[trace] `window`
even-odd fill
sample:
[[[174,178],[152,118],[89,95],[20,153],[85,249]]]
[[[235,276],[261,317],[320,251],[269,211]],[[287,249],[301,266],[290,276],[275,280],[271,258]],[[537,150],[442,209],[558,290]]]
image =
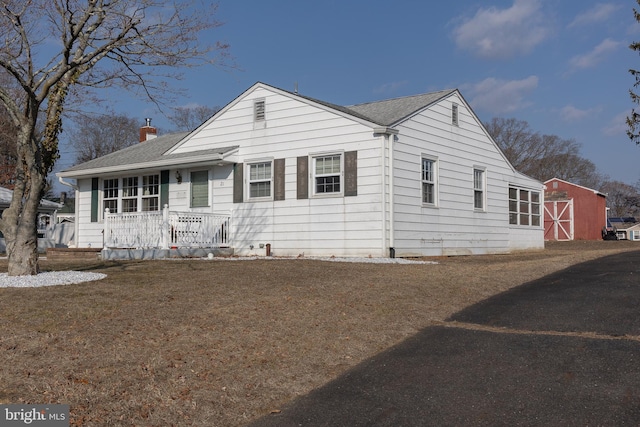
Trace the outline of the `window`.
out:
[[[317,195],[341,193],[341,155],[330,155],[314,157],[314,194]]]
[[[436,161],[432,159],[424,158],[422,160],[422,203],[429,204],[436,205]]]
[[[208,196],[208,171],[197,171],[191,173],[191,207],[205,207],[209,205]]]
[[[265,108],[265,100],[263,99],[258,99],[254,101],[254,121],[259,122],[259,121],[263,121],[266,119]]]
[[[485,192],[485,171],[481,169],[474,169],[473,173],[474,179],[474,208],[478,210],[484,210],[485,208],[484,196]]]
[[[108,209],[113,213],[118,213],[118,179],[105,179],[103,182],[103,210]]]
[[[541,222],[540,197],[540,193],[538,192],[513,187],[509,187],[509,224],[513,225],[534,226],[540,226]]]
[[[137,212],[138,202],[138,177],[129,177],[127,178],[123,178],[122,183],[122,212]]]
[[[458,114],[458,104],[453,103],[452,106],[451,115],[452,123],[454,126],[458,126],[459,125]]]
[[[159,175],[148,175],[142,177],[142,211],[159,211]]]
[[[103,206],[103,211],[107,208],[113,213],[123,213],[145,211],[158,211],[160,207],[159,195],[160,191],[160,175],[133,176],[120,178],[103,179],[103,190],[102,194]]]
[[[272,173],[272,163],[270,162],[264,162],[252,164],[249,165],[249,198],[266,198],[271,197]]]

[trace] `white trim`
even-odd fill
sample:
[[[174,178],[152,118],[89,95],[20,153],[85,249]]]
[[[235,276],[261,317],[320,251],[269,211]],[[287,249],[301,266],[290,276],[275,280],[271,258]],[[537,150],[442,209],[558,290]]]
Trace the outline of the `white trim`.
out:
[[[439,163],[438,158],[439,157],[423,153],[422,152],[420,159],[420,197],[423,207],[439,207]],[[423,177],[423,165],[425,160],[432,162],[433,164],[432,176],[433,176],[432,182],[433,188],[433,202],[424,202],[424,187],[425,181]]]
[[[309,159],[310,168],[309,169],[310,177],[309,181],[310,185],[310,198],[344,197],[344,151],[340,151],[333,151],[310,154]],[[339,191],[334,192],[316,193],[316,159],[323,157],[334,157],[339,155],[340,159],[340,170],[338,174],[339,178]],[[323,174],[327,176],[335,176],[335,173]]]
[[[243,180],[246,190],[244,192],[244,201],[247,202],[272,201],[274,198],[274,158],[264,158],[262,159],[251,160],[245,162],[245,175]],[[250,177],[252,165],[267,164],[267,162],[270,166],[270,176],[268,180],[270,185],[269,196],[251,197],[251,185],[252,181]],[[255,181],[265,182],[265,179]]]

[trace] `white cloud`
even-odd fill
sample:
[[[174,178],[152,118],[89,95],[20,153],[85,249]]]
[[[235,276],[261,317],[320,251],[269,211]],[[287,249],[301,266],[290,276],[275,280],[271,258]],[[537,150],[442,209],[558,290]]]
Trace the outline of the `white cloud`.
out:
[[[572,122],[579,121],[588,117],[592,116],[602,110],[600,108],[582,109],[577,108],[572,105],[567,105],[560,110],[560,114],[562,119],[567,122]]]
[[[538,87],[538,77],[533,75],[521,80],[503,80],[492,78],[488,78],[470,87],[471,99],[470,103],[474,109],[479,109],[487,111],[493,114],[503,114],[512,112],[529,106],[531,103],[526,100],[526,96]]]
[[[607,54],[617,49],[623,43],[612,40],[608,37],[595,47],[591,51],[581,55],[576,55],[569,60],[569,65],[571,70],[574,70],[590,68],[602,61]]]
[[[474,17],[457,26],[453,31],[454,40],[458,48],[469,51],[476,56],[484,58],[507,58],[528,53],[536,46],[549,37],[552,31],[550,26],[540,10],[540,0],[515,0],[513,5],[506,9],[498,9],[494,7],[478,10]]]
[[[609,3],[600,3],[588,10],[576,16],[576,18],[567,26],[570,28],[580,26],[584,26],[595,23],[605,21],[622,6]]]
[[[628,128],[626,123],[626,119],[631,113],[631,107],[629,110],[620,113],[611,119],[609,123],[602,129],[602,133],[607,136],[619,136],[623,135],[626,136],[626,132]]]

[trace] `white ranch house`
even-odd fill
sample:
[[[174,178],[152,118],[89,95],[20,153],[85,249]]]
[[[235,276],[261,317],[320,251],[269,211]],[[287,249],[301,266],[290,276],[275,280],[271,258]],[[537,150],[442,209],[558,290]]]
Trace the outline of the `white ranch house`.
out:
[[[543,184],[514,170],[457,89],[342,107],[258,82],[192,132],[146,138],[147,133],[155,134],[149,123],[141,129],[141,143],[57,173],[61,181],[76,188],[76,247],[103,248],[103,257],[155,257],[222,252],[238,255],[369,257],[404,257],[504,253],[515,250],[544,248],[542,214]]]

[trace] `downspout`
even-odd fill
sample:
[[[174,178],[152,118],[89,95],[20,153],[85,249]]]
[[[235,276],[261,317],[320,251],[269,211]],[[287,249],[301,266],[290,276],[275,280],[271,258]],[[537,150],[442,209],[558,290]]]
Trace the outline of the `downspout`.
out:
[[[77,185],[66,181],[61,177],[58,177],[58,181],[63,185],[67,186],[74,189],[74,212],[75,216],[74,225],[74,241],[75,247],[78,247],[79,227],[79,189]]]
[[[381,155],[382,161],[382,254],[386,253],[387,249],[387,201],[389,205],[388,217],[389,223],[388,253],[390,258],[395,258],[394,217],[394,196],[393,143],[399,130],[386,127],[374,129],[374,135],[382,135],[382,151]],[[390,187],[387,193],[387,185]]]

